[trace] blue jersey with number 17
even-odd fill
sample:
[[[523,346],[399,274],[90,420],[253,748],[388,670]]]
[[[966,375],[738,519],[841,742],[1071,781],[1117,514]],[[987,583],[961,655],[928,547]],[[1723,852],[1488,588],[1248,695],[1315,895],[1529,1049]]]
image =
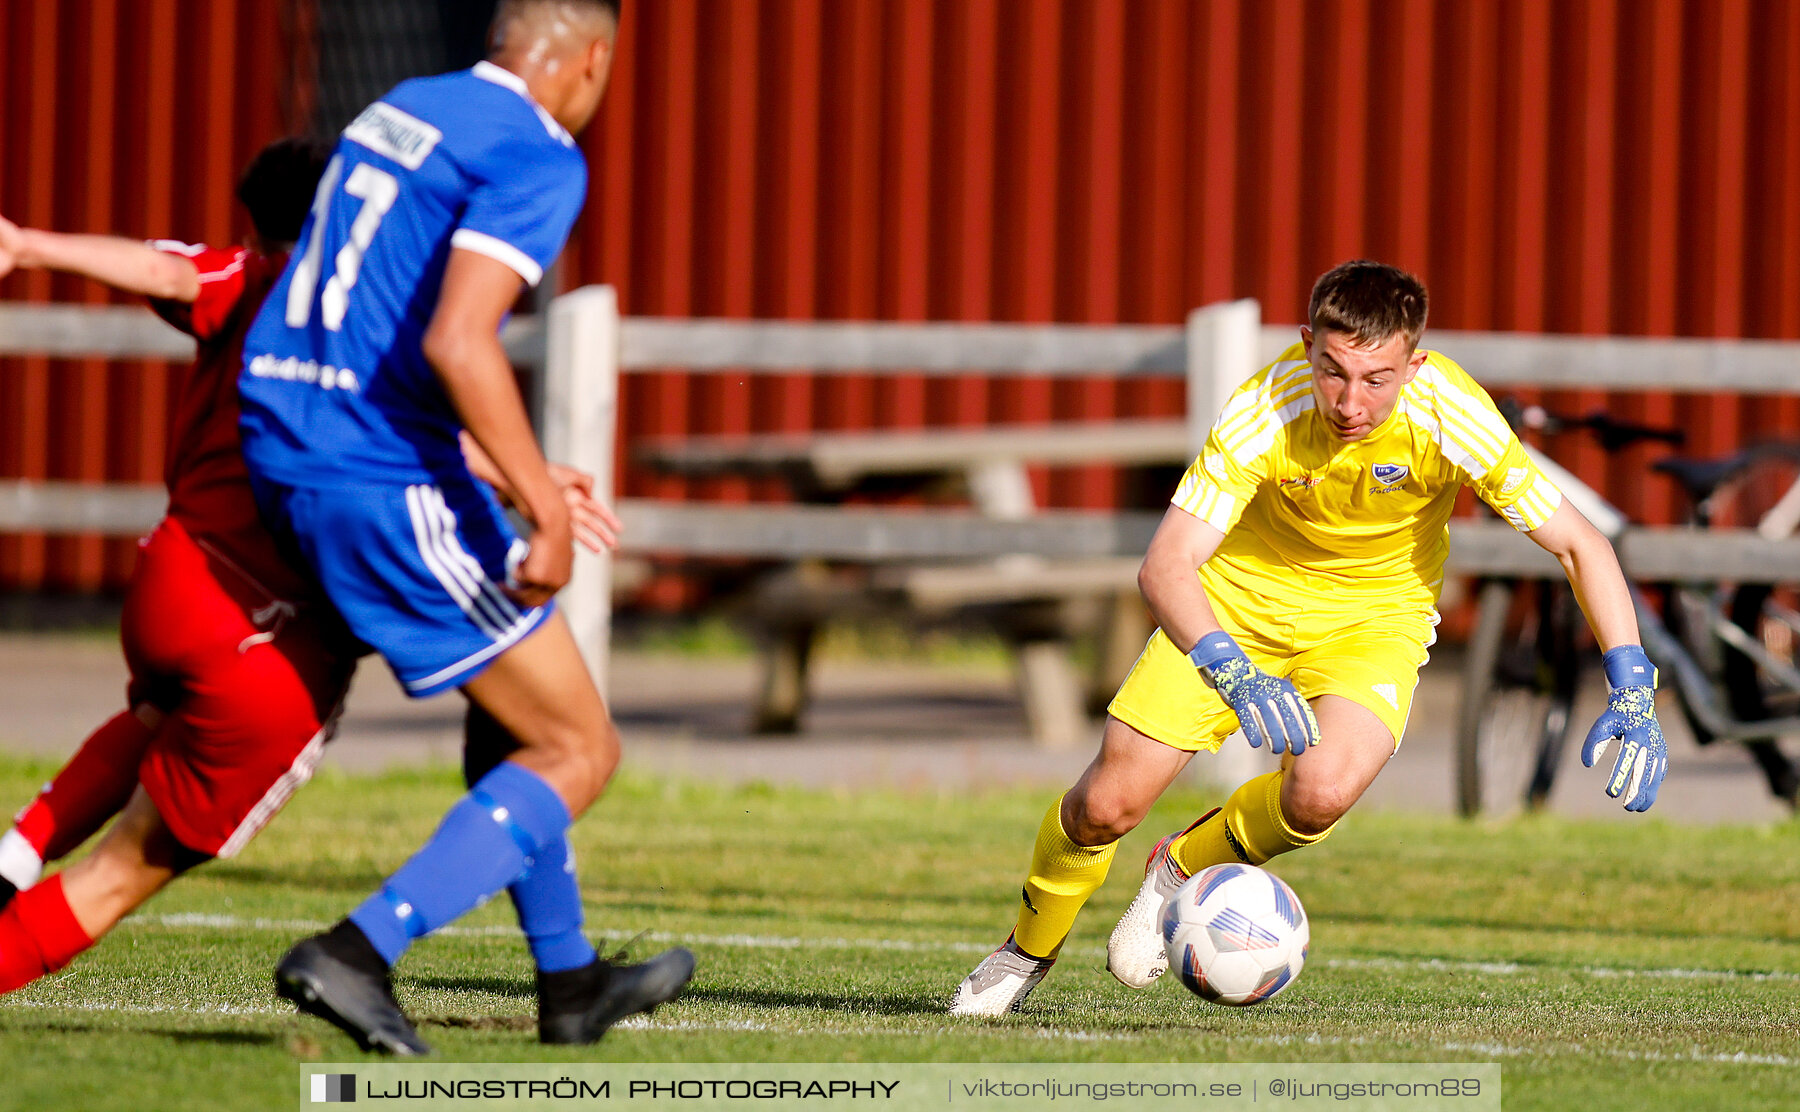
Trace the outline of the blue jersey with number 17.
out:
[[[308,488],[366,481],[413,483],[466,474],[458,441],[461,423],[420,347],[452,248],[470,249],[502,261],[534,286],[561,250],[586,194],[586,164],[572,137],[530,97],[518,76],[485,61],[466,71],[407,81],[364,110],[342,133],[290,262],[247,334],[241,380],[243,451],[254,475]]]

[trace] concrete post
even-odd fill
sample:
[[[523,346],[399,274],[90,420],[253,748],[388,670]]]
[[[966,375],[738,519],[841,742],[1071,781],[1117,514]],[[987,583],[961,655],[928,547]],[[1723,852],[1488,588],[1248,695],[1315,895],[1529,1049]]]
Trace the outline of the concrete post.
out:
[[[614,463],[617,434],[620,320],[616,291],[610,286],[588,286],[557,298],[550,304],[543,392],[543,439],[548,459],[586,471],[595,477],[595,495],[610,506],[616,501]],[[558,597],[590,672],[602,693],[606,693],[610,626],[611,560],[577,545],[572,579]]]

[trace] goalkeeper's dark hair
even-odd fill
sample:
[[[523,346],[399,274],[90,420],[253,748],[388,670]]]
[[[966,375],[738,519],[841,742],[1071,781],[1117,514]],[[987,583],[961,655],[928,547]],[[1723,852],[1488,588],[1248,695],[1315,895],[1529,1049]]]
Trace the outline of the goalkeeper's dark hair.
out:
[[[1367,260],[1350,260],[1334,267],[1315,281],[1308,309],[1310,327],[1316,333],[1328,330],[1347,334],[1360,347],[1380,346],[1396,335],[1405,335],[1409,349],[1415,348],[1426,326],[1429,298],[1424,284],[1413,274],[1394,266]]]
[[[298,239],[331,151],[322,140],[291,136],[273,141],[260,151],[245,170],[237,185],[236,195],[248,211],[258,235],[269,244],[292,244]]]

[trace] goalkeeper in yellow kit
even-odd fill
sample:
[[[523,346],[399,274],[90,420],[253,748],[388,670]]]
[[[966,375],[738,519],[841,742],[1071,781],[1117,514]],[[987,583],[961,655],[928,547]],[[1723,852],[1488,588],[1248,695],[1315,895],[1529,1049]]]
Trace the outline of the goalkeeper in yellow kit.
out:
[[[1239,861],[1255,864],[1323,840],[1397,750],[1434,629],[1453,502],[1464,484],[1560,561],[1603,650],[1611,694],[1582,751],[1590,768],[1615,739],[1622,746],[1606,792],[1637,812],[1650,807],[1667,768],[1667,753],[1653,710],[1654,671],[1640,646],[1632,604],[1613,549],[1534,465],[1483,389],[1448,358],[1417,346],[1426,323],[1427,293],[1417,278],[1389,265],[1354,260],[1332,269],[1315,283],[1301,340],[1231,395],[1151,542],[1138,581],[1158,628],[1110,706],[1100,751],[1075,785],[1048,809],[1038,832],[1015,930],[957,988],[952,1015],[997,1015],[1016,1010],[1050,968],[1084,902],[1105,880],[1114,851],[1198,750],[1213,752],[1240,726],[1253,747],[1267,740],[1283,767],[1242,784],[1224,803],[1153,850],[1141,889],[1110,937],[1107,968],[1127,986],[1147,988],[1167,967],[1158,925],[1163,902],[1188,876],[1211,865]]]

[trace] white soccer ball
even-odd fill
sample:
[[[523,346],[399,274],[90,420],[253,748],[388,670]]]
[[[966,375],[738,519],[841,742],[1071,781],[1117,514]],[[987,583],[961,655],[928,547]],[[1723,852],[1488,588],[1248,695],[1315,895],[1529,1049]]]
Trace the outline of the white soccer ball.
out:
[[[1303,968],[1310,939],[1308,918],[1293,890],[1283,880],[1253,865],[1233,863],[1209,867],[1189,879],[1165,903],[1160,925],[1171,968],[1188,988],[1207,1001],[1230,1006],[1246,1006],[1272,998],[1290,985]]]

